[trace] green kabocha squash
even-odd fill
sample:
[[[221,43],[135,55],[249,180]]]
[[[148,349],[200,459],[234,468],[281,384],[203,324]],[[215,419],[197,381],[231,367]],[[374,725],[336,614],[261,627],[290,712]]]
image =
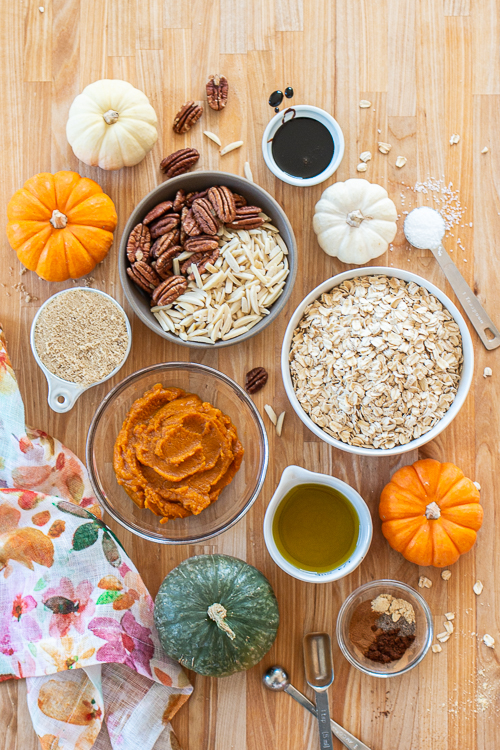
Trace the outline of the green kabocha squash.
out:
[[[262,659],[274,642],[279,622],[279,612],[276,598],[269,582],[256,568],[232,556],[216,554],[195,556],[184,561],[169,573],[162,583],[155,601],[154,617],[160,640],[165,652],[184,666],[202,675],[222,677],[250,668]]]

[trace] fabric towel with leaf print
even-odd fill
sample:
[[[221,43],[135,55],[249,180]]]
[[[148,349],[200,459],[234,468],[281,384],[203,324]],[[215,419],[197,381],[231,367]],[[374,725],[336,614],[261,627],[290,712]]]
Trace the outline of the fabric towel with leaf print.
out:
[[[153,622],[153,602],[138,572],[111,531],[102,522],[100,508],[91,490],[85,467],[76,456],[44,432],[25,428],[23,403],[0,328],[0,679],[27,678],[28,702],[33,725],[44,750],[137,750],[177,750],[179,746],[168,721],[193,691],[181,667],[163,654]]]

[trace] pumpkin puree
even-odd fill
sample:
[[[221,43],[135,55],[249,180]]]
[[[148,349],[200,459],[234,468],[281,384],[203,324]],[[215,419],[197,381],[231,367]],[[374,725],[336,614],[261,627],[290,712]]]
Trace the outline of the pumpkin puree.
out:
[[[114,468],[118,482],[140,508],[149,508],[155,515],[163,516],[160,523],[166,523],[169,519],[197,515],[218,498],[223,488],[229,484],[240,467],[244,451],[230,418],[207,402],[202,402],[200,398],[179,388],[164,388],[161,384],[157,384],[132,404],[114,446]]]

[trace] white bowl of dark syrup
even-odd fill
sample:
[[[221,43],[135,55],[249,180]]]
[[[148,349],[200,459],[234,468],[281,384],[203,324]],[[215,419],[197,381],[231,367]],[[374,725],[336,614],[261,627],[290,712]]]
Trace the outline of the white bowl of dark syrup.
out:
[[[268,124],[264,132],[262,142],[262,152],[267,166],[274,175],[286,183],[296,186],[305,187],[318,184],[329,178],[338,168],[344,155],[344,136],[339,124],[328,112],[311,105],[296,105],[276,114]]]

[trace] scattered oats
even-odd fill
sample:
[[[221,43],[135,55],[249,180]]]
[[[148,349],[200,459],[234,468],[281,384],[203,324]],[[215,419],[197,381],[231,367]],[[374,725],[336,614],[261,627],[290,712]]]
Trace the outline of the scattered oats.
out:
[[[209,131],[203,131],[205,136],[211,140],[215,143],[220,147],[222,146],[220,139],[217,135]]]
[[[432,652],[434,653],[438,653],[442,651],[442,648],[440,644],[433,644],[431,648]]]
[[[444,632],[437,634],[436,639],[442,643],[449,641],[450,635],[448,632],[444,631]]]
[[[444,623],[444,627],[447,633],[451,634],[454,632],[454,628],[453,623],[447,620]]]
[[[495,640],[491,635],[487,634],[486,633],[483,637],[483,641],[486,646],[493,649],[495,648]]]
[[[273,425],[277,426],[277,416],[274,410],[270,405],[266,404],[265,403],[264,408],[264,409],[269,418],[273,424]]]
[[[21,266],[19,271],[20,275],[24,275],[28,270],[26,267],[22,266]]]
[[[483,376],[484,378],[491,377],[492,375],[492,369],[489,367],[485,367],[483,372]]]
[[[312,421],[332,437],[350,445],[385,449],[406,444],[426,433],[442,418],[455,398],[460,378],[463,355],[459,327],[443,305],[423,287],[387,276],[364,276],[347,280],[307,306],[293,334],[289,358],[291,377],[297,399]]]
[[[479,482],[475,481],[473,483],[475,487],[476,487],[478,491],[481,491],[481,486]]]
[[[421,588],[431,588],[432,586],[432,581],[426,577],[425,576],[421,576],[419,577],[418,586]]]
[[[477,580],[473,587],[474,594],[475,593],[478,597],[482,592],[484,587],[481,581]]]
[[[485,146],[482,150],[481,153],[484,154],[488,153],[489,149],[489,148]]]
[[[449,621],[451,621],[455,619],[455,613],[453,612],[447,612],[449,613],[445,613],[445,618]]]
[[[460,135],[458,134],[452,134],[449,141],[450,145],[454,145],[459,143],[460,139]]]
[[[87,384],[99,382],[109,375],[124,359],[129,341],[125,318],[123,313],[116,303],[101,294],[81,289],[75,289],[51,299],[40,314],[34,331],[35,347],[40,359],[50,372],[68,382]]]
[[[388,154],[392,147],[392,145],[388,143],[382,142],[378,142],[378,150],[383,154]]]
[[[220,150],[220,155],[222,156],[234,150],[239,148],[243,145],[244,141],[236,141],[234,142],[229,144]]]
[[[362,108],[370,108],[371,106],[371,102],[367,100],[361,100],[359,103],[359,107]]]
[[[396,160],[395,165],[398,168],[402,168],[407,162],[407,158],[403,156],[398,156]]]
[[[441,576],[443,580],[447,581],[451,578],[451,574],[452,575],[450,570],[449,570],[446,569],[441,572]]]
[[[371,152],[369,151],[365,151],[361,153],[359,158],[361,162],[365,162],[365,163],[371,160],[372,156]]]
[[[362,162],[357,165],[357,171],[360,172],[365,172],[367,171],[367,167],[366,163]]]
[[[282,412],[278,417],[277,419],[276,428],[276,432],[279,438],[280,437],[281,437],[283,425],[284,420],[286,412]]]
[[[254,183],[253,175],[250,166],[249,162],[245,162],[244,167],[244,175],[246,179],[250,182]]]
[[[38,8],[40,13],[44,13],[45,9],[43,6],[39,6],[39,8]]]

